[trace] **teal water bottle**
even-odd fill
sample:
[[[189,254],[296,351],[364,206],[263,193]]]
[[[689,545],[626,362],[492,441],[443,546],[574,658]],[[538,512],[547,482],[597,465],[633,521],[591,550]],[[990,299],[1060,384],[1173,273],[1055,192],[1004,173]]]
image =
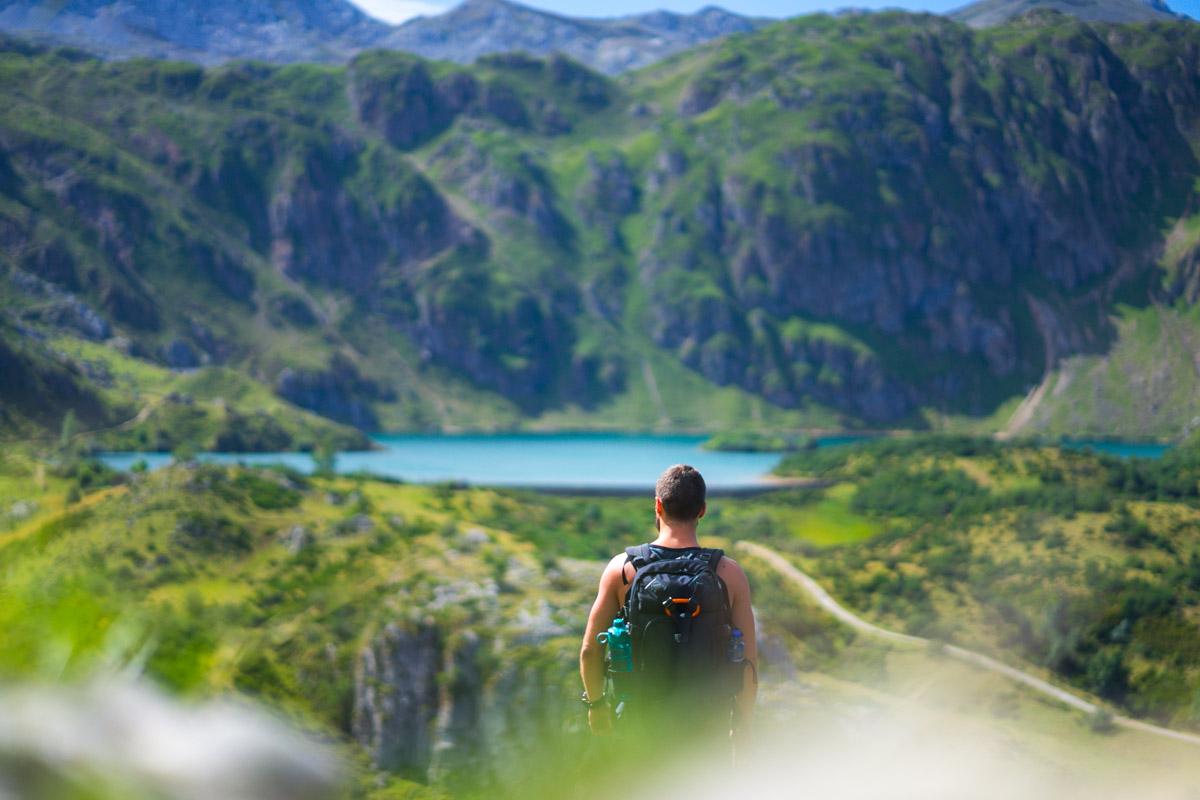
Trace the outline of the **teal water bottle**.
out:
[[[630,628],[628,621],[621,619],[616,619],[608,630],[597,635],[597,640],[607,647],[609,670],[613,672],[633,672],[633,665]]]

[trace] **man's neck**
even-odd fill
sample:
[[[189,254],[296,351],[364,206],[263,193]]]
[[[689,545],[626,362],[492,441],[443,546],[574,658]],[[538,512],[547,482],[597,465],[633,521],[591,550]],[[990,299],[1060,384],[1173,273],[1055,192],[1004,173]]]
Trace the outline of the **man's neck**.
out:
[[[663,521],[660,526],[658,536],[652,544],[673,548],[698,547],[697,529],[694,523],[689,525],[677,524],[671,524]]]

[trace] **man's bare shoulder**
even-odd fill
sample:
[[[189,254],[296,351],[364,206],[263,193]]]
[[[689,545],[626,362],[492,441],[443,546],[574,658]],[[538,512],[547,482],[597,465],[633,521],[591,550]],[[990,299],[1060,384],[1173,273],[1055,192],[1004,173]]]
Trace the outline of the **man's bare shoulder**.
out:
[[[728,584],[732,583],[743,584],[747,583],[747,579],[743,569],[735,560],[725,555],[719,562],[717,568],[717,575]]]
[[[626,560],[626,554],[622,553],[612,557],[606,565],[602,574],[601,579],[602,583],[610,581],[619,577],[623,566]]]
[[[733,574],[744,574],[744,571],[738,562],[728,555],[724,555],[718,564],[717,568],[719,573],[723,571]]]

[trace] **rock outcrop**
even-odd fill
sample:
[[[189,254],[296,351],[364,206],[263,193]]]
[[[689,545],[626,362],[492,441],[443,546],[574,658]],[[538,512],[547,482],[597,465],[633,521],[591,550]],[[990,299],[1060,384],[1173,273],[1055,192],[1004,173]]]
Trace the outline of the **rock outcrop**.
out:
[[[441,632],[433,625],[422,625],[411,631],[394,624],[387,626],[360,654],[355,681],[355,702],[352,726],[355,739],[366,748],[379,768],[401,772],[424,772],[432,763],[440,701],[437,680],[443,669],[444,658]]]
[[[354,364],[345,358],[335,357],[328,368],[322,371],[313,371],[285,368],[278,376],[275,388],[279,395],[298,406],[334,420],[351,425],[362,430],[375,430],[377,421],[369,403],[371,399],[383,399],[384,390],[360,374]]]
[[[519,652],[508,651],[511,657],[499,660],[489,657],[490,650],[504,645],[469,628],[448,634],[431,622],[412,625],[388,624],[362,649],[356,666],[353,737],[369,751],[378,768],[421,777],[438,778],[468,765],[496,770],[498,778],[504,778],[505,764],[514,765],[538,750],[538,742],[561,731],[565,718],[567,692],[563,689],[563,671],[550,668],[544,658],[522,663]]]

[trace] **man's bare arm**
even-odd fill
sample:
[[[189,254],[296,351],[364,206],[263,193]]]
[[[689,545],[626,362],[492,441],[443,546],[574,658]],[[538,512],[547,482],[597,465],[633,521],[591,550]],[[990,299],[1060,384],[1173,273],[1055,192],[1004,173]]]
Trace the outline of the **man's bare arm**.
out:
[[[613,558],[607,566],[601,578],[597,595],[589,614],[580,652],[580,671],[585,691],[590,699],[599,698],[604,690],[605,667],[604,658],[604,648],[597,640],[597,635],[608,629],[618,613],[620,604],[619,594],[624,555]]]

